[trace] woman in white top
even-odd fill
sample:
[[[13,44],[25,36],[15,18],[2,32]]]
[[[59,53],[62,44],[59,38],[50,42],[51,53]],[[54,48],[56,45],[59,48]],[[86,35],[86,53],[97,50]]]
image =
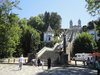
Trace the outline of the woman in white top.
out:
[[[22,54],[21,57],[19,59],[19,65],[20,71],[22,68],[22,66],[24,62],[24,58]]]

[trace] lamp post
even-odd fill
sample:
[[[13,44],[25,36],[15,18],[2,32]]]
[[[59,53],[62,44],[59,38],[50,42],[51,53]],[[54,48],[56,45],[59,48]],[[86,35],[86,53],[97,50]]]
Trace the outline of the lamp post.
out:
[[[61,56],[61,61],[62,59],[61,63],[62,61],[62,65],[64,65],[64,66],[68,64],[68,54],[66,52],[66,35],[64,30],[63,39],[63,52]]]
[[[34,36],[32,32],[31,36],[31,40],[30,47],[32,48],[30,48],[32,51],[33,40],[34,42]]]
[[[31,61],[34,57],[33,53],[34,55],[33,49],[32,45],[33,46],[34,37],[33,33],[30,33],[30,49],[29,47],[30,51],[28,54],[28,63],[31,62]]]
[[[66,36],[64,31],[63,38],[63,50],[65,54],[66,52]]]

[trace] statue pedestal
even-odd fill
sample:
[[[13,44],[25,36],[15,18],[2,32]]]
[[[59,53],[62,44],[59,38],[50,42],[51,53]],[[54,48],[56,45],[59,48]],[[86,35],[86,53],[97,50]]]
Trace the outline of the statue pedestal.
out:
[[[64,65],[68,65],[68,54],[62,53],[61,58],[61,64]]]

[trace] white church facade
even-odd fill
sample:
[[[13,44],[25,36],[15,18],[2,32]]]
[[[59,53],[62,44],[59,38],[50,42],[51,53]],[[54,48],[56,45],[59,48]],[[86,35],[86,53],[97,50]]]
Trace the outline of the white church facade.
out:
[[[44,42],[50,42],[54,40],[54,32],[50,25],[49,25],[46,32],[44,32]]]
[[[70,25],[70,27],[68,28],[73,29],[81,29],[81,20],[79,18],[78,23],[77,25],[73,25],[73,21],[71,19],[69,23]]]

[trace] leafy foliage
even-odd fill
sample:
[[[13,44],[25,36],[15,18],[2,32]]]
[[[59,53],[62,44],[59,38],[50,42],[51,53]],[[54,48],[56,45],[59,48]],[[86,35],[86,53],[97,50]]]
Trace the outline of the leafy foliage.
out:
[[[87,3],[86,8],[87,8],[89,13],[94,16],[99,14],[100,16],[100,0],[85,0]]]
[[[19,18],[16,14],[12,13],[11,12],[13,8],[15,8],[22,9],[18,7],[19,1],[20,0],[11,0],[13,1],[8,0],[7,1],[0,5],[0,58],[15,56],[21,56],[19,55],[24,54],[24,56],[27,56],[29,52],[30,53],[34,53],[38,50],[38,46],[40,43],[40,35],[45,31],[46,31],[48,26],[51,25],[51,26],[55,31],[57,34],[58,35],[60,31],[61,25],[61,18],[59,14],[58,16],[58,14],[54,12],[50,13],[49,12],[45,12],[45,14],[39,14],[39,15],[34,17],[30,17],[30,19],[28,20],[24,18],[23,19],[19,19]],[[54,44],[57,40],[55,40],[55,41],[48,44],[48,45],[53,46]]]
[[[21,30],[19,26],[18,25],[18,18],[15,14],[11,14],[7,17],[9,18],[9,23],[5,24],[6,23],[0,24],[0,33],[1,31],[0,38],[0,44],[1,42],[0,47],[0,52],[1,50],[0,54],[1,52],[0,56],[3,57],[7,57],[12,56],[16,49],[16,46],[19,44],[20,40]]]
[[[45,28],[44,26],[45,30],[44,28],[45,31],[49,25],[50,25],[52,29],[54,29],[56,35],[58,35],[60,33],[61,25],[61,16],[59,15],[55,12],[50,12],[52,13],[46,12],[45,13],[43,19],[43,20],[45,24]]]
[[[90,33],[84,32],[80,34],[79,35],[75,40],[73,45],[74,49],[74,53],[82,53],[82,52],[86,53],[93,52],[93,50],[96,46],[96,44],[94,40],[93,39],[92,35],[88,34]]]
[[[8,1],[4,3],[1,5],[0,6],[0,58],[15,56],[19,56],[24,53],[24,54],[30,52],[34,52],[32,51],[36,50],[38,43],[39,45],[40,40],[40,36],[38,32],[33,28],[32,27],[27,25],[27,21],[28,20],[24,19],[20,21],[19,17],[15,14],[11,13],[11,10],[15,7],[17,7],[18,9],[17,4],[20,2],[17,0],[13,1]],[[28,43],[26,45],[26,43],[24,44],[23,39],[26,42]],[[33,41],[32,34],[34,34],[34,39]],[[24,45],[27,46],[27,47],[24,47]],[[28,46],[30,48],[27,48]],[[26,50],[27,49],[27,52]]]
[[[88,23],[88,28],[89,30],[94,29],[94,26],[93,21],[92,21]]]
[[[48,26],[50,25],[53,30],[55,31],[56,35],[58,35],[60,31],[61,27],[61,16],[59,15],[55,12],[49,13],[51,12],[46,12],[43,14],[39,14],[39,15],[34,17],[30,17],[30,19],[28,21],[28,25],[30,25],[34,28],[36,29],[41,33],[46,31]]]
[[[100,52],[100,19],[99,19],[95,21],[94,20],[96,27],[98,37],[99,35],[99,40],[97,40],[98,51]]]
[[[41,32],[43,31],[44,23],[40,17],[38,16],[34,16],[36,17],[30,17],[29,22],[28,20],[28,25],[30,25],[34,28]]]
[[[83,32],[87,32],[88,28],[87,30],[87,26],[83,26],[82,29]]]
[[[18,0],[12,0],[14,1],[8,0],[3,0],[5,1],[1,4],[0,5],[0,21],[3,23],[9,23],[9,20],[8,15],[11,14],[11,10],[14,8],[22,9],[18,7],[18,5],[20,1]]]
[[[20,22],[20,26],[23,31],[22,34],[21,41],[20,45],[23,50],[24,57],[25,56],[29,55],[27,54],[30,53],[36,52],[37,48],[38,50],[38,45],[40,42],[40,35],[35,29],[28,25],[27,26],[27,21],[24,17],[24,19],[21,19]]]

